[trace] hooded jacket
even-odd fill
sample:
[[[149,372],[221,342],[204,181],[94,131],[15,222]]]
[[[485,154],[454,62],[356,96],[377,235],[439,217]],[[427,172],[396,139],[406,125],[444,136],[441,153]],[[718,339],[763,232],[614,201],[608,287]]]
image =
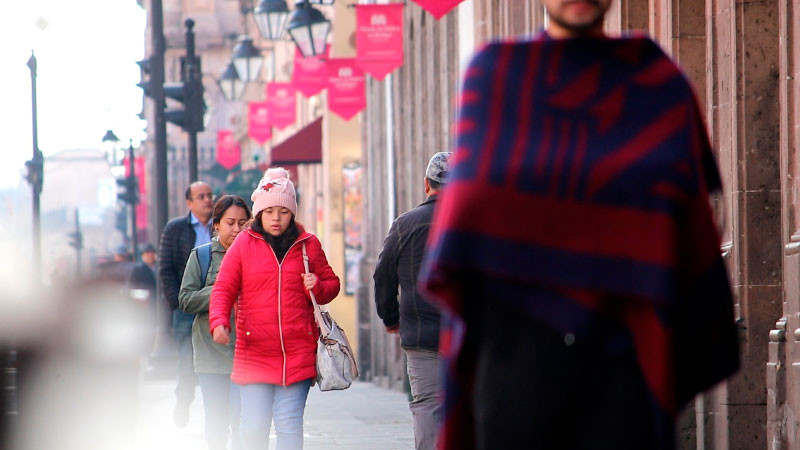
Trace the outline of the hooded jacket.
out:
[[[340,281],[330,266],[318,239],[299,225],[300,235],[280,262],[262,236],[250,229],[239,234],[223,259],[210,299],[209,320],[211,333],[218,326],[230,327],[229,315],[236,302],[236,341],[231,380],[238,384],[265,383],[285,386],[316,376],[316,343],[319,332],[314,317],[310,295],[303,285],[304,268],[301,245],[306,244],[310,271],[319,279],[313,290],[318,304],[327,304],[335,298],[340,288]]]

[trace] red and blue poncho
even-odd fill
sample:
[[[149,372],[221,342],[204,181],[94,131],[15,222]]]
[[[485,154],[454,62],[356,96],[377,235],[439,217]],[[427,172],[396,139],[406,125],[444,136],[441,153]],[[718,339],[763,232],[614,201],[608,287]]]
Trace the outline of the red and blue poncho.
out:
[[[479,280],[483,290],[502,292],[505,301],[513,301],[556,330],[581,333],[581,326],[595,315],[613,315],[626,330],[654,406],[661,416],[669,419],[696,394],[732,374],[738,368],[738,347],[732,307],[732,296],[709,203],[709,193],[720,188],[720,180],[695,96],[685,76],[652,40],[642,37],[553,40],[543,35],[531,41],[490,44],[478,53],[466,71],[457,128],[457,142],[448,184],[437,206],[421,276],[421,287],[456,320],[442,335],[442,350],[448,362],[442,449],[471,448],[470,359],[464,346],[464,303],[488,300],[464,289],[464,280]],[[558,304],[541,292],[558,293]]]

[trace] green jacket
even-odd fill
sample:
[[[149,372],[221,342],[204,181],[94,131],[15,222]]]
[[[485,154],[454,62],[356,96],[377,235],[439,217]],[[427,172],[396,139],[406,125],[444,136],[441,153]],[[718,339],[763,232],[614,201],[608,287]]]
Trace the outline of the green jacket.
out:
[[[231,374],[235,339],[235,329],[231,330],[229,344],[224,346],[215,343],[209,329],[209,303],[213,285],[216,280],[222,260],[227,250],[219,242],[216,237],[212,241],[211,263],[207,274],[205,286],[201,286],[201,271],[196,251],[192,250],[186,265],[178,297],[180,310],[190,314],[196,314],[192,327],[192,341],[194,352],[194,372],[199,373],[222,374]],[[235,323],[232,311],[230,324]]]

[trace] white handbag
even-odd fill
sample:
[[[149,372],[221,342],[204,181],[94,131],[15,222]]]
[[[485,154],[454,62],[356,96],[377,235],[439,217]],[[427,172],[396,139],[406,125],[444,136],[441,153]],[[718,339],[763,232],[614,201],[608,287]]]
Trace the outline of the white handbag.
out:
[[[314,308],[314,315],[320,330],[320,334],[317,344],[316,364],[317,374],[316,381],[321,391],[340,390],[347,389],[358,375],[357,365],[349,342],[345,334],[328,312],[321,310],[313,292],[309,291]],[[305,273],[309,273],[309,263],[305,243],[303,243],[302,248]]]

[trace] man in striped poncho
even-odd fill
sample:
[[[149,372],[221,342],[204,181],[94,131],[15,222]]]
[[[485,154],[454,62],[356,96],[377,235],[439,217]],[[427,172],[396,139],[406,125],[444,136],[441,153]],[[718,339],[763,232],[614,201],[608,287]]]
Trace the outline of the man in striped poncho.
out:
[[[719,249],[719,239],[709,204],[709,193],[720,189],[720,180],[698,107],[688,80],[655,43],[642,36],[607,38],[601,28],[610,0],[544,0],[550,19],[548,30],[532,40],[489,44],[478,53],[466,71],[450,180],[437,205],[420,282],[423,290],[447,312],[450,322],[443,332],[440,349],[446,358],[445,423],[440,437],[443,449],[497,448],[558,449],[673,449],[675,415],[694,395],[734,373],[739,363],[731,291]]]

